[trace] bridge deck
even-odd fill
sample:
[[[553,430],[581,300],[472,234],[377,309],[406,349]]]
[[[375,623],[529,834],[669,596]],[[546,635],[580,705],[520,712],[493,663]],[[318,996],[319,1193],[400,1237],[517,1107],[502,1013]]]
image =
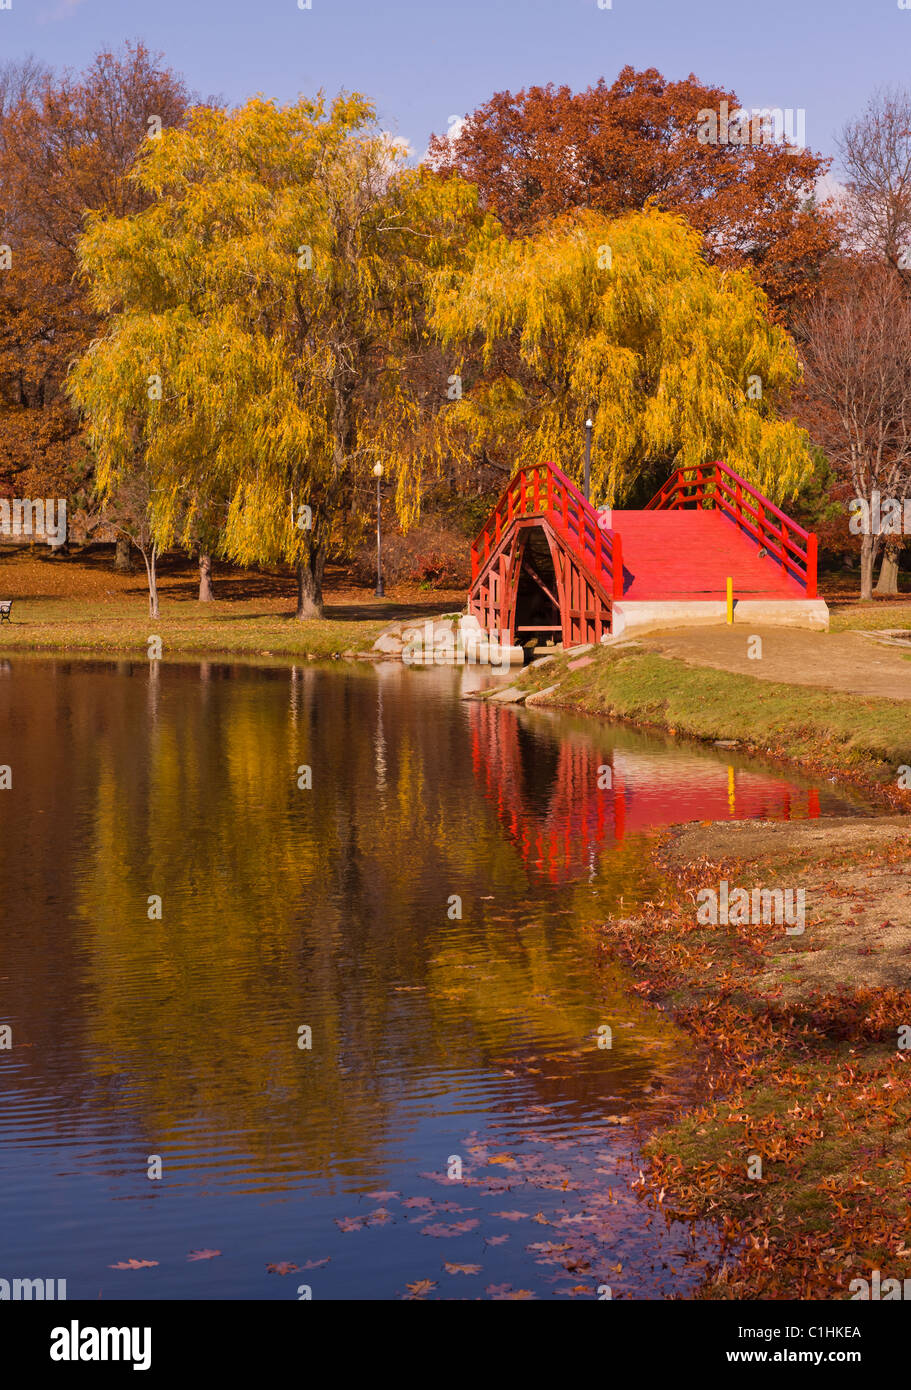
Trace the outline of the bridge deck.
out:
[[[623,598],[630,600],[686,600],[723,599],[728,575],[733,577],[737,598],[802,599],[806,590],[771,556],[761,557],[754,541],[740,532],[734,521],[717,511],[673,510],[612,511],[612,526],[621,536],[624,575]]]

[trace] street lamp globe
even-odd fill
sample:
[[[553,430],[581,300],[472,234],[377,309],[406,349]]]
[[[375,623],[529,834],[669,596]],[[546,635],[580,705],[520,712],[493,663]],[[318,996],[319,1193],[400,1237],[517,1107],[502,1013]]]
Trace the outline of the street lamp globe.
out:
[[[378,478],[382,478],[384,470],[382,463],[378,462],[374,465],[372,472]]]

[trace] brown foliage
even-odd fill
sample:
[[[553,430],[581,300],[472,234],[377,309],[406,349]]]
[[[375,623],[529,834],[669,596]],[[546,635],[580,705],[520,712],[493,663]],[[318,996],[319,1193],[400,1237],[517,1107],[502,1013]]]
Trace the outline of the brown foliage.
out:
[[[89,210],[121,215],[137,208],[140,194],[128,174],[154,115],[165,125],[180,122],[191,98],[180,78],[160,66],[160,59],[141,44],[128,45],[119,53],[100,52],[83,76],[65,73],[58,78],[30,62],[0,70],[0,241],[11,248],[12,265],[0,273],[0,453],[5,481],[30,494],[75,496],[86,479],[88,462],[77,420],[61,389],[69,363],[85,349],[97,328],[82,288],[76,280],[75,244]]]
[[[693,76],[672,83],[654,69],[639,72],[627,65],[609,87],[604,80],[576,94],[566,86],[531,87],[516,94],[501,91],[470,115],[456,138],[432,136],[430,160],[441,172],[456,171],[478,185],[484,206],[498,215],[512,234],[526,234],[544,219],[571,208],[585,207],[616,215],[653,203],[679,213],[705,234],[709,256],[723,266],[749,266],[780,311],[811,296],[823,263],[838,241],[834,216],[811,200],[813,185],[831,162],[810,151],[770,142],[749,146],[698,143],[696,122],[700,110],[716,110],[725,99],[732,114],[740,106],[733,91],[703,85]]]

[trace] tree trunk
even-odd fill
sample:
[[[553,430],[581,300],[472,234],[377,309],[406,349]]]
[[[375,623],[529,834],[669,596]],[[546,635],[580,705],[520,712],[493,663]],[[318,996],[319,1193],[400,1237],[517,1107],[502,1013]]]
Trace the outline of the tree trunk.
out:
[[[899,593],[898,579],[901,549],[900,545],[887,543],[884,547],[881,565],[875,591],[878,594],[895,595]]]
[[[200,553],[199,558],[199,588],[198,601],[203,602],[213,602],[215,597],[212,585],[212,560],[210,554]]]
[[[115,554],[115,571],[127,573],[132,571],[131,544],[129,537],[118,535],[116,539]]]
[[[323,614],[322,581],[325,558],[321,549],[312,553],[309,562],[301,560],[297,567],[298,592],[297,609],[294,617],[299,620],[321,618]]]
[[[873,575],[878,548],[878,537],[866,532],[861,538],[861,583],[860,600],[871,600],[873,595]]]
[[[158,618],[160,614],[158,594],[156,569],[157,547],[153,545],[149,552],[142,551],[144,561],[146,566],[149,591],[149,614],[151,618]]]

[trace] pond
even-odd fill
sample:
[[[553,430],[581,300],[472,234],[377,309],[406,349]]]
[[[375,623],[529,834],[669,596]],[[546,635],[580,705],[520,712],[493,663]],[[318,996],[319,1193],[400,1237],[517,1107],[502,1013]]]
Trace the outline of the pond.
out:
[[[703,751],[610,725],[458,699],[463,672],[354,664],[284,668],[17,660],[0,665],[0,762],[11,767],[12,787],[0,792],[0,1023],[11,1028],[12,1048],[0,1051],[0,1276],[66,1279],[68,1298],[535,1298],[684,1296],[699,1284],[714,1237],[658,1220],[635,1196],[638,1134],[692,1084],[686,1041],[659,1011],[645,1007],[598,950],[597,926],[612,912],[629,912],[655,889],[643,838],[654,827],[687,819],[802,817],[863,809],[847,796],[720,750]]]

